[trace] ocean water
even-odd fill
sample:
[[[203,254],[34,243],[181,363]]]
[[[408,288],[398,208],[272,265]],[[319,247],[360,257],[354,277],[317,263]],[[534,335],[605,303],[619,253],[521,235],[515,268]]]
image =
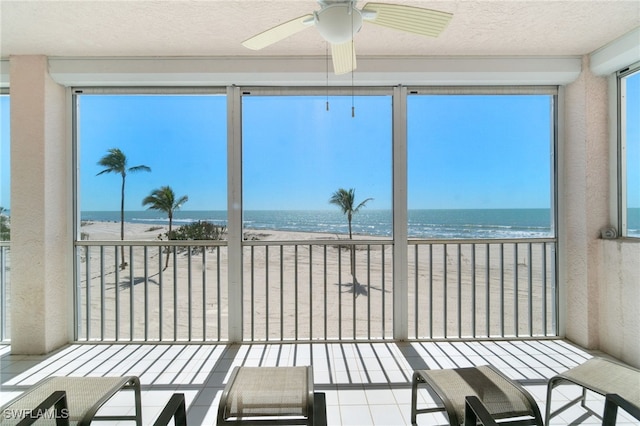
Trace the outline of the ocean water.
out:
[[[552,237],[551,220],[551,213],[549,209],[460,209],[456,210],[408,210],[408,235],[413,238],[523,238]],[[337,209],[308,211],[292,210],[267,210],[245,211],[243,220],[245,229],[258,230],[275,230],[332,233],[344,235],[348,233],[347,217]],[[353,216],[352,226],[354,234],[374,236],[392,236],[392,210],[364,209]],[[205,220],[221,225],[227,225],[226,211],[176,211],[174,218],[174,227],[200,220]],[[169,221],[160,211],[125,211],[125,221],[135,223],[146,223],[151,226],[165,224]],[[81,214],[82,221],[120,221],[119,211],[86,211]]]

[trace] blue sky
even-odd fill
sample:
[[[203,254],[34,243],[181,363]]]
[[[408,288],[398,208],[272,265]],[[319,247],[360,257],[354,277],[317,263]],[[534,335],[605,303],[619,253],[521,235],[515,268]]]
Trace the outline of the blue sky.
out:
[[[332,193],[339,188],[354,188],[356,192],[356,202],[369,198],[375,199],[367,204],[367,208],[386,209],[391,208],[391,96],[362,96],[354,98],[355,118],[351,114],[352,100],[350,96],[329,98],[329,111],[326,110],[326,97],[255,97],[244,97],[243,104],[243,201],[245,209],[335,209],[328,201]]]
[[[116,174],[96,175],[105,168],[96,163],[112,148],[119,148],[125,153],[129,167],[146,164],[152,171],[126,175],[125,210],[145,210],[141,202],[152,190],[167,185],[171,186],[177,196],[187,195],[190,199],[184,206],[184,210],[226,210],[226,98],[222,96],[164,96],[84,95],[80,98],[79,115],[80,175],[81,189],[80,194],[81,210],[119,210],[121,176]]]
[[[550,208],[551,186],[550,176],[551,122],[551,97],[515,95],[501,96],[453,96],[434,95],[430,96],[408,96],[408,154],[409,207],[415,208]]]
[[[243,203],[245,209],[334,209],[328,202],[332,192],[341,187],[356,189],[356,201],[373,198],[367,207],[373,209],[389,209],[392,202],[391,96],[329,97],[330,111],[326,111],[326,96],[284,97],[244,96],[243,101]],[[416,96],[409,99],[409,208],[480,208],[549,207],[550,97]],[[85,95],[80,99],[81,193],[81,210],[117,210],[119,206],[119,175],[95,175],[102,169],[95,163],[112,147],[120,147],[128,157],[129,166],[143,164],[152,168],[152,172],[127,176],[126,210],[142,209],[140,202],[151,190],[162,185],[170,185],[178,195],[189,195],[183,210],[222,210],[226,208],[226,104],[223,96],[107,96]],[[350,116],[352,103],[355,107],[355,117]]]
[[[326,96],[275,97],[243,96],[243,201],[245,209],[336,209],[327,202],[332,192],[341,187],[356,189],[356,202],[370,197],[369,209],[391,208],[392,180],[392,128],[390,96],[328,97],[330,108],[326,110]],[[547,96],[416,96],[408,99],[408,208],[533,208],[550,206],[550,140],[551,98]],[[97,163],[109,148],[119,147],[127,156],[129,166],[148,165],[153,171],[127,175],[126,210],[142,210],[141,200],[154,189],[164,185],[170,185],[178,196],[189,195],[183,210],[226,210],[227,165],[226,160],[227,139],[226,98],[222,95],[81,95],[79,104],[80,210],[119,210],[120,176],[112,174],[96,176],[102,169]],[[8,205],[8,153],[3,143],[0,205]],[[2,140],[8,140],[8,96],[0,97],[2,109]],[[637,121],[629,126],[630,136],[639,139]],[[352,103],[355,107],[355,117],[350,116]],[[636,77],[634,90],[639,90]]]

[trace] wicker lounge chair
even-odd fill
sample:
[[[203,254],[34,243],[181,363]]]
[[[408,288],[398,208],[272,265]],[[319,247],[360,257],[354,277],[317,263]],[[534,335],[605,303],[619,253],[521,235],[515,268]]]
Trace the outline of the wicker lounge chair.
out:
[[[65,411],[63,416],[71,424],[88,425],[94,420],[134,420],[138,426],[142,425],[141,412],[141,402],[140,383],[138,378],[134,376],[124,377],[51,377],[38,382],[16,399],[1,409],[3,414],[2,425],[11,425],[16,424],[32,415],[34,409],[50,398],[58,391],[64,391],[68,411]],[[128,415],[96,416],[96,413],[102,405],[118,392],[124,389],[130,389],[134,390],[135,405],[136,409],[134,415]]]
[[[254,424],[308,425],[314,425],[314,407],[313,374],[311,365],[298,367],[235,367],[222,395],[218,411],[217,425],[230,424],[238,425],[247,424]]]
[[[604,396],[609,393],[618,395],[636,406],[640,406],[640,370],[631,367],[618,362],[598,357],[590,359],[584,363],[551,378],[548,383],[547,394],[545,422],[548,426],[551,418],[580,401],[583,408],[597,417],[602,417],[585,405],[587,389]],[[568,403],[551,412],[552,391],[556,386],[567,383],[577,385],[582,387],[581,395]]]
[[[500,424],[511,424],[505,419],[516,419],[512,423],[522,425],[536,425],[543,426],[542,418],[538,407],[534,399],[522,386],[508,378],[491,366],[478,366],[480,367],[434,370],[418,370],[414,372],[412,388],[411,423],[415,426],[417,414],[445,411],[451,426],[458,426],[464,423],[465,411],[465,397],[475,396],[484,406],[493,419],[506,420]],[[439,398],[441,405],[436,407],[417,409],[417,393],[419,384],[424,384]]]

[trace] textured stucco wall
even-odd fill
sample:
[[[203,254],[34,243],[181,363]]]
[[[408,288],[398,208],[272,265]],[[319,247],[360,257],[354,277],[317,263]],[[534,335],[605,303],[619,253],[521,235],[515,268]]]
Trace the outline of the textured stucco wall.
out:
[[[604,261],[600,292],[600,349],[640,369],[640,243],[615,240],[610,241],[604,240],[601,242]]]
[[[610,131],[609,90],[613,89],[605,77],[594,76],[589,69],[588,57],[583,59],[583,70],[579,78],[566,88],[565,129],[561,168],[563,187],[561,191],[560,210],[561,214],[560,241],[563,252],[561,283],[564,287],[565,334],[568,339],[587,348],[600,350],[640,368],[640,244],[618,240],[601,240],[600,228],[611,224],[611,206],[616,204],[615,185],[611,185],[617,171],[610,166],[616,164],[611,157],[616,155],[616,150],[611,148],[616,134]]]
[[[69,206],[68,199],[70,188],[68,177],[69,166],[66,141],[65,90],[51,79],[48,74],[47,58],[43,56],[19,56],[10,58],[11,74],[11,167],[12,263],[11,311],[12,318],[11,343],[13,353],[28,354],[47,353],[68,342],[70,308],[68,304],[71,279],[70,244],[68,229]]]
[[[585,347],[596,349],[599,344],[599,334],[598,321],[600,277],[603,263],[602,250],[599,238],[601,228],[609,223],[609,152],[607,79],[592,75],[589,69],[588,57],[584,57],[581,76],[566,88],[565,118],[565,130],[561,170],[564,186],[560,203],[561,246],[565,251],[562,256],[565,261],[561,285],[565,286],[565,332],[567,338]]]

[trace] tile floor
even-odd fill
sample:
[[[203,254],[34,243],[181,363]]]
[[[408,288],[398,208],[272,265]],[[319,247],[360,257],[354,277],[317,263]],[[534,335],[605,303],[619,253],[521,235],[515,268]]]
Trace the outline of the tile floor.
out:
[[[508,376],[524,385],[536,399],[544,417],[547,380],[555,374],[577,365],[594,355],[563,340],[423,342],[397,343],[390,342],[368,343],[246,344],[241,345],[207,344],[73,344],[47,356],[29,356],[11,355],[9,346],[0,346],[0,407],[41,379],[51,375],[85,376],[138,375],[142,382],[143,423],[151,425],[173,392],[185,393],[189,425],[215,425],[219,398],[232,368],[237,365],[266,366],[313,365],[315,390],[326,394],[328,425],[410,425],[411,378],[414,369],[461,367],[488,364],[494,365]],[[602,421],[577,405],[552,418],[551,425],[597,425]],[[122,392],[114,397],[103,407],[102,412],[133,410],[133,399],[130,393]],[[579,394],[578,387],[567,385],[554,389],[553,407],[558,407]],[[447,423],[442,414],[423,414],[418,417],[418,425],[442,425]],[[591,393],[587,404],[597,412],[602,410],[604,398]],[[638,425],[621,411],[618,425]],[[426,391],[420,391],[419,402],[433,405],[433,401]]]

